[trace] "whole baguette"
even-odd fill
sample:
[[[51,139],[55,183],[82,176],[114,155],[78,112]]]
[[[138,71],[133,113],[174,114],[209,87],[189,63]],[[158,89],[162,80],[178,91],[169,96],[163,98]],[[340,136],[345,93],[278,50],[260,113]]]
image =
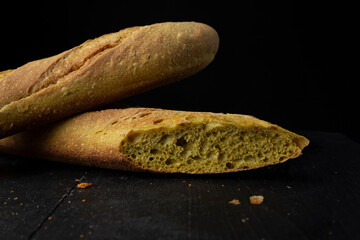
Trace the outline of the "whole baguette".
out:
[[[84,113],[48,126],[17,134],[0,140],[0,151],[11,154],[18,154],[61,162],[106,168],[132,171],[175,172],[195,174],[232,172],[257,168],[279,163],[300,156],[303,148],[309,144],[308,140],[304,137],[291,132],[280,127],[247,115],[195,112],[176,111],[146,108],[127,108],[123,109],[111,109]]]
[[[168,22],[139,27],[132,27],[91,40],[87,41],[81,45],[52,57],[30,62],[14,70],[0,72],[0,138],[7,136],[32,127],[56,121],[75,114],[106,104],[182,79],[199,71],[208,65],[213,59],[218,49],[219,39],[215,30],[209,26],[201,23],[191,22]]]

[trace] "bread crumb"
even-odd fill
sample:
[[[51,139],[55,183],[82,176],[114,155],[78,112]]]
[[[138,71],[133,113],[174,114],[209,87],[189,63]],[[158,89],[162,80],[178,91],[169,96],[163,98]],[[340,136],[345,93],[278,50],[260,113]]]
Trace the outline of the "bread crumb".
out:
[[[14,200],[18,200],[18,197],[15,197]]]
[[[235,205],[239,205],[240,203],[238,199],[234,199],[232,200],[227,203]]]
[[[250,203],[253,205],[258,205],[262,203],[264,198],[262,195],[254,195],[250,197]]]
[[[82,189],[92,186],[92,183],[86,183],[85,182],[77,184],[77,188],[81,188]]]
[[[188,184],[188,185],[190,188],[192,184]]]
[[[49,215],[48,220],[51,220],[53,218],[50,216]]]
[[[86,200],[87,199],[82,199],[82,202],[85,202]]]

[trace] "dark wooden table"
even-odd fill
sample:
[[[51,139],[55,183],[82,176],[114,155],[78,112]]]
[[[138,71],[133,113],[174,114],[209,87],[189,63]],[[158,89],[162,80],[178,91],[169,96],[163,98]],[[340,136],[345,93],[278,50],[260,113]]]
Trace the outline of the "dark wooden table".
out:
[[[0,154],[0,239],[267,239],[360,239],[360,150],[360,145],[341,134],[334,133],[302,132],[312,142],[300,158],[282,164],[261,169],[229,174],[195,176],[177,174],[168,175],[144,173],[131,173],[63,164]],[[250,205],[249,196],[258,194],[264,196],[264,202],[260,205]],[[80,182],[92,182],[91,187],[82,190],[75,186]],[[240,201],[239,205],[228,204],[233,198]]]

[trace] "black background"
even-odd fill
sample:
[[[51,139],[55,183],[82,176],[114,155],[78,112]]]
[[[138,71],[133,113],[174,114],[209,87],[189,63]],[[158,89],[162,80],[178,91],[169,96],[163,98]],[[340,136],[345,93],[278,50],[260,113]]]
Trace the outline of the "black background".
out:
[[[350,33],[344,28],[350,24],[352,6],[343,6],[327,3],[284,2],[280,3],[257,3],[250,1],[233,2],[223,1],[59,1],[55,3],[47,1],[12,3],[1,9],[0,22],[2,31],[0,49],[1,53],[0,70],[16,68],[30,61],[54,55],[78,45],[87,40],[128,27],[167,21],[194,21],[206,23],[216,29],[220,37],[220,47],[215,60],[205,69],[199,73],[182,81],[128,99],[124,102],[132,105],[183,110],[239,113],[252,115],[279,125],[294,131],[301,130],[332,131],[342,132],[358,141],[356,124],[357,102],[355,79],[347,76],[348,71],[341,68],[342,64],[348,60],[342,53],[349,53]]]

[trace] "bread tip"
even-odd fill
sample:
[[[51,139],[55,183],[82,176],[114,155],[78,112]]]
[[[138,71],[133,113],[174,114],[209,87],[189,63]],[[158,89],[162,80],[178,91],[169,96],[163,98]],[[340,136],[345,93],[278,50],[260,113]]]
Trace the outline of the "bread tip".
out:
[[[307,138],[303,136],[298,136],[300,137],[295,137],[293,140],[296,145],[302,150],[307,146],[311,143],[310,142]]]

